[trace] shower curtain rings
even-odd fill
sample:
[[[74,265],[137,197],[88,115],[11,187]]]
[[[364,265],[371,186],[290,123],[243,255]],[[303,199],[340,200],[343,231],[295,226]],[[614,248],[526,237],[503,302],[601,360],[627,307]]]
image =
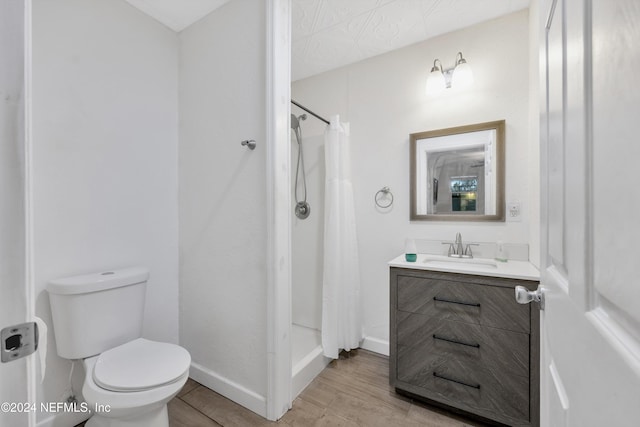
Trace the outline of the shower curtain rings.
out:
[[[375,202],[378,207],[385,209],[385,208],[389,208],[393,203],[394,199],[393,195],[390,190],[389,187],[385,186],[376,193],[374,197]],[[386,197],[389,197],[391,199],[385,204],[380,201]]]

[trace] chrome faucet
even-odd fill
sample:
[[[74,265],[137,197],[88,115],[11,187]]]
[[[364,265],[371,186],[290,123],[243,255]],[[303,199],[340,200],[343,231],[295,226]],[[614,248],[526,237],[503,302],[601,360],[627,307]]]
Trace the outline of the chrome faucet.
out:
[[[462,258],[473,258],[473,254],[470,246],[478,246],[478,243],[469,243],[465,246],[463,245],[461,233],[458,232],[456,235],[455,242],[445,242],[441,243],[449,245],[448,254],[449,257]]]
[[[458,257],[462,257],[464,254],[461,233],[458,232],[456,235],[455,242],[455,252],[454,252]]]

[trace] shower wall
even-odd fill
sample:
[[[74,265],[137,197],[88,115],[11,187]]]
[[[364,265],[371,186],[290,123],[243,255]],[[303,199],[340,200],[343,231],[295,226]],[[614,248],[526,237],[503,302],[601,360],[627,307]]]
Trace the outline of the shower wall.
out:
[[[226,4],[180,33],[180,137],[179,160],[180,182],[179,198],[180,220],[180,341],[192,354],[191,377],[262,415],[266,415],[267,371],[267,238],[265,84],[265,3],[261,0],[236,0]],[[239,144],[246,139],[256,139],[257,147],[252,151]]]
[[[291,396],[294,400],[298,395],[325,367],[332,360],[323,356],[321,344],[323,257],[325,164],[324,151],[324,123],[307,113],[307,121],[300,121],[302,137],[301,142],[304,158],[307,193],[307,201],[310,205],[310,215],[304,220],[292,215],[291,247],[292,253],[292,274],[291,291],[292,313],[291,341],[292,369]],[[294,195],[296,187],[295,173],[300,147],[292,131],[291,181],[292,185],[292,210],[295,203]],[[298,174],[298,200],[303,200],[302,167]],[[292,105],[292,111],[297,117],[304,112]]]
[[[324,213],[324,145],[322,132],[312,122],[317,119],[310,117],[305,121],[300,121],[305,169],[307,193],[307,200],[311,208],[311,214],[305,219],[300,219],[293,215],[292,220],[292,323],[316,330],[321,330],[321,319]],[[295,191],[295,169],[300,148],[292,131],[292,158],[291,162],[292,172],[292,192]],[[299,173],[298,196],[300,201],[303,196],[302,179],[302,169]],[[297,115],[302,113],[296,113],[297,107],[292,106],[292,111]],[[296,204],[293,195],[291,204]]]

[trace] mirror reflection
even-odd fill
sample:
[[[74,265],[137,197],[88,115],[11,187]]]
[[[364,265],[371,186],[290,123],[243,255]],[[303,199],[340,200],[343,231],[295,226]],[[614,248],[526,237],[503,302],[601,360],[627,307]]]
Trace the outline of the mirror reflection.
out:
[[[504,221],[504,120],[452,128],[411,134],[411,220]]]

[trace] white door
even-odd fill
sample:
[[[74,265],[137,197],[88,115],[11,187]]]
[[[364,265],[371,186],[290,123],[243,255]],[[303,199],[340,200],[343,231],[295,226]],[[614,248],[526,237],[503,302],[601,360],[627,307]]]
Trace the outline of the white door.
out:
[[[25,210],[24,205],[25,185],[24,174],[25,168],[24,95],[25,91],[24,64],[25,53],[24,34],[25,0],[0,0],[0,329],[27,321],[26,314],[27,302],[25,280]],[[27,388],[27,357],[18,360],[0,363],[0,426],[22,427],[28,425],[29,414],[22,405],[28,401]]]
[[[545,308],[541,317],[541,426],[602,427],[640,426],[640,122],[640,24],[640,2],[636,0],[542,0],[541,5],[541,96],[542,232],[541,282],[545,297]]]

